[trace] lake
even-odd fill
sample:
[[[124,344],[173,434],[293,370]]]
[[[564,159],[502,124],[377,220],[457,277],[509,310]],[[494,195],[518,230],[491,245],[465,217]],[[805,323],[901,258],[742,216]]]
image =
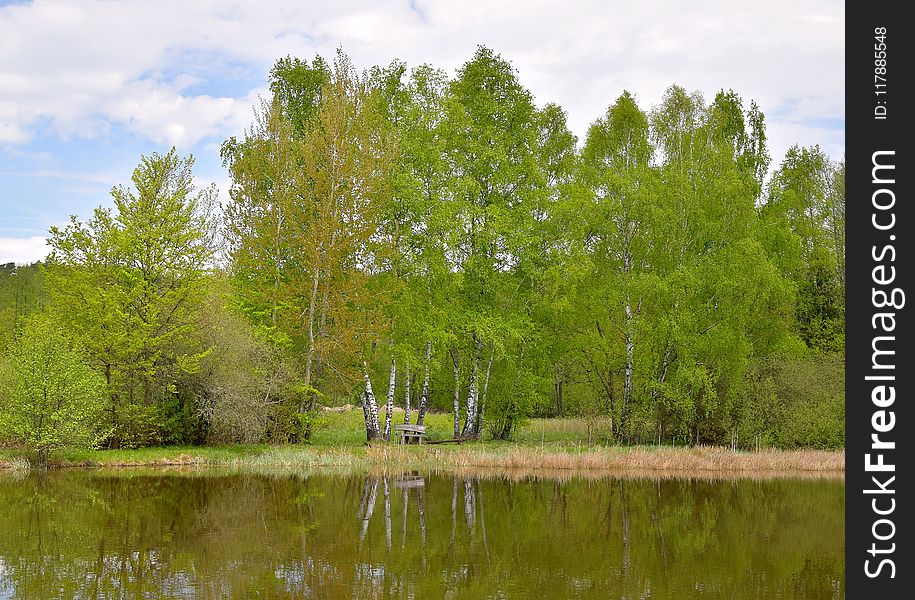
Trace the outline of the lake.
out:
[[[339,475],[242,474],[215,470],[184,471],[56,471],[41,477],[0,474],[0,598],[399,598],[424,599],[529,598],[671,598],[844,598],[844,481],[840,479],[748,479],[457,477],[449,474]]]

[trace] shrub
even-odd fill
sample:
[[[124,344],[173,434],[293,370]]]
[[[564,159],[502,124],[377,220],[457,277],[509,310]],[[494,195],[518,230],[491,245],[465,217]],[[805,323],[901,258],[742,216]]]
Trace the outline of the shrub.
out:
[[[88,365],[82,351],[76,347],[64,330],[45,315],[41,314],[27,319],[10,350],[0,378],[0,436],[16,440],[35,453],[32,461],[41,468],[47,467],[49,453],[57,447],[91,447],[101,438],[98,423],[102,411],[105,386],[103,378]]]

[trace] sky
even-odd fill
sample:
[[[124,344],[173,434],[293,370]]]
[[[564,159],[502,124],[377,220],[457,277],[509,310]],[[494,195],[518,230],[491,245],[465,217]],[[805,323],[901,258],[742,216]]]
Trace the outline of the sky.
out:
[[[87,220],[96,206],[110,207],[112,186],[127,185],[141,155],[167,152],[172,146],[196,158],[195,175],[201,186],[216,182],[223,199],[231,182],[219,158],[220,143],[248,127],[261,97],[267,97],[267,76],[276,59],[287,56],[329,58],[341,47],[360,70],[402,59],[410,67],[428,63],[454,74],[482,43],[509,60],[539,106],[555,101],[568,112],[570,129],[582,140],[589,127],[625,89],[634,94],[643,110],[655,106],[671,83],[702,92],[709,101],[719,89],[733,89],[748,103],[755,99],[765,115],[774,167],[791,145],[819,146],[835,160],[844,156],[844,1],[835,0],[697,1],[643,1],[355,0],[257,0],[58,1],[0,2],[0,263],[40,261],[48,251],[45,239],[49,227],[67,223],[71,214]]]

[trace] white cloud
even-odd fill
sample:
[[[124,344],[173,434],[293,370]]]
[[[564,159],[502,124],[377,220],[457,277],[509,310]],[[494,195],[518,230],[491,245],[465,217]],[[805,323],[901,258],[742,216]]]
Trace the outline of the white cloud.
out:
[[[45,237],[40,237],[39,236],[26,238],[0,237],[0,264],[4,264],[12,262],[19,264],[25,264],[43,260],[49,252]]]
[[[71,180],[102,184],[108,184],[109,187],[119,182],[119,178],[110,173],[85,173],[69,172],[50,169],[40,169],[35,171],[25,172],[12,172],[0,171],[0,176],[7,175],[13,175],[29,177]]]
[[[630,3],[589,0],[564,5],[544,0],[519,3],[479,0],[457,3],[438,0],[378,4],[367,0],[326,3],[271,0],[228,3],[216,0],[119,3],[76,0],[66,2],[46,1],[0,8],[0,143],[26,144],[37,131],[51,131],[63,137],[105,137],[114,124],[160,143],[189,147],[204,138],[238,133],[249,120],[258,89],[235,94],[209,94],[201,80],[231,77],[231,64],[241,64],[264,75],[276,58],[290,54],[302,57],[329,56],[340,44],[362,68],[400,57],[413,66],[425,62],[453,70],[469,58],[476,44],[487,44],[513,62],[539,102],[558,101],[569,113],[571,126],[579,136],[625,88],[636,93],[645,109],[659,101],[665,88],[675,82],[710,96],[719,88],[732,88],[748,99],[756,99],[765,113],[787,110],[769,123],[774,156],[780,156],[788,140],[808,139],[812,119],[844,119],[844,4],[833,0],[774,0],[752,3],[711,0],[698,5],[679,1]],[[845,140],[842,134],[826,148],[834,154]]]

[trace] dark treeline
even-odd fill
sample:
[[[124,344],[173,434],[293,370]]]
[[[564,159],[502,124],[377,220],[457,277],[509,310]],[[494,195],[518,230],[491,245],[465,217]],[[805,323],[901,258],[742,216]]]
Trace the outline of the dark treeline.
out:
[[[270,92],[245,135],[224,142],[221,155],[232,179],[227,206],[218,205],[215,188],[194,189],[191,160],[172,152],[142,158],[129,187],[113,189],[114,208],[51,230],[47,264],[1,268],[0,283],[3,365],[1,437],[50,448],[77,438],[112,448],[174,443],[306,441],[320,406],[351,403],[364,408],[368,439],[388,437],[392,422],[378,406],[409,403],[411,421],[421,423],[428,408],[454,412],[454,436],[509,438],[526,417],[578,415],[612,423],[608,436],[617,443],[729,444],[736,447],[842,447],[844,443],[844,163],[832,163],[818,148],[791,148],[771,175],[763,114],[732,91],[720,91],[711,101],[673,85],[650,111],[624,91],[580,140],[570,132],[561,106],[537,106],[510,63],[483,47],[452,77],[428,65],[409,70],[400,62],[359,73],[341,52],[332,63],[282,58],[270,73]],[[53,413],[36,433],[34,411]]]

